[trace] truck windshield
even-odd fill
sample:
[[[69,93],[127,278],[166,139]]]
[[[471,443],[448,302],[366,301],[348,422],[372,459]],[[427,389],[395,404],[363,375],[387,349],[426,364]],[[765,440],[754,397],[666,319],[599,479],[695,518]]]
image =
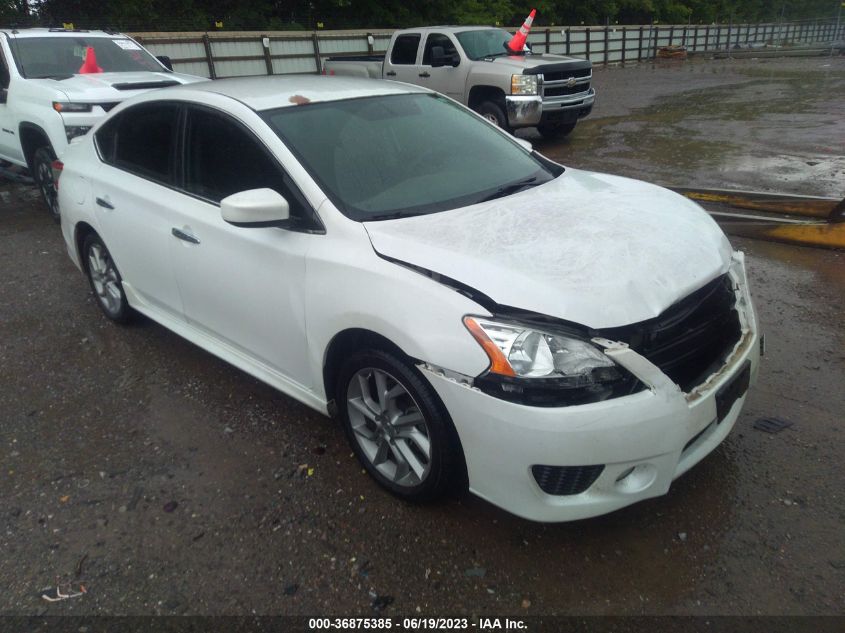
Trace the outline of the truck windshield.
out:
[[[468,57],[473,60],[479,60],[487,57],[491,57],[508,54],[504,46],[508,42],[512,39],[512,35],[506,31],[501,29],[486,29],[457,32],[456,36]]]
[[[448,210],[511,194],[525,188],[545,183],[560,174],[563,168],[534,157],[513,140],[467,110],[442,96],[425,93],[370,97],[287,107],[261,112],[262,116],[296,156],[342,213],[358,221],[383,220]]]
[[[12,40],[12,47],[21,74],[27,78],[65,78],[79,73],[80,69],[85,62],[88,47],[93,47],[96,57],[96,64],[105,72],[151,71],[162,72],[163,68],[153,57],[134,42],[126,38],[82,37],[20,37]]]

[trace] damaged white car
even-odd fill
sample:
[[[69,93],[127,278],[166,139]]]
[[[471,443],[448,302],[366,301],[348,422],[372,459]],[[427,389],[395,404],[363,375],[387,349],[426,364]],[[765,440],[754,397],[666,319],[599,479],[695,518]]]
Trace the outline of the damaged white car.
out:
[[[323,413],[337,414],[363,467],[383,486],[406,500],[432,499],[460,486],[517,515],[539,521],[563,521],[598,515],[668,491],[671,482],[713,450],[733,428],[758,367],[759,336],[741,253],[733,251],[721,230],[699,206],[667,190],[637,181],[561,167],[453,101],[421,88],[365,79],[292,77],[226,80],[165,89],[124,102],[65,155],[59,190],[63,231],[70,256],[88,277],[105,315],[120,323],[139,311],[234,365]]]

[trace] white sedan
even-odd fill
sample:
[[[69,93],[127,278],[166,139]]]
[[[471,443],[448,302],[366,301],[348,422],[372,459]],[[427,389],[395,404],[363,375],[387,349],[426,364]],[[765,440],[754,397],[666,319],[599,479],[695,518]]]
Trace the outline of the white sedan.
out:
[[[733,428],[758,367],[759,338],[741,252],[733,252],[722,231],[699,206],[669,191],[642,182],[559,166],[449,99],[421,88],[374,80],[300,76],[225,80],[165,89],[124,102],[64,156],[59,192],[63,234],[72,260],[86,275],[106,317],[121,323],[139,312],[320,412],[338,416],[362,465],[381,485],[406,500],[427,500],[462,486],[512,513],[537,521],[563,521],[598,515],[668,491],[671,482],[713,450]]]

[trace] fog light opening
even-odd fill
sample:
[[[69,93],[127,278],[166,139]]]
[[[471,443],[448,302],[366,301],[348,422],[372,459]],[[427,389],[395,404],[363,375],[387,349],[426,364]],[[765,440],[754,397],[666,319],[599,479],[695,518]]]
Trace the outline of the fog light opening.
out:
[[[615,482],[615,487],[618,491],[626,493],[637,493],[647,488],[653,484],[657,476],[657,470],[652,464],[638,464],[623,471],[617,478]]]

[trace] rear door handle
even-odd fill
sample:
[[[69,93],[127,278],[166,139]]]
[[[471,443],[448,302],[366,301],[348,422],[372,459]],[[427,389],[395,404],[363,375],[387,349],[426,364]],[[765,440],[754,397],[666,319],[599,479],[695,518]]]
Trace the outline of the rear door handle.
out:
[[[430,77],[431,76],[428,72],[424,72],[419,74],[419,77],[426,78]]]
[[[110,210],[114,210],[115,207],[109,202],[105,199],[98,197],[96,199],[96,204],[106,209]]]
[[[196,237],[177,228],[173,227],[172,230],[172,235],[176,237],[181,240],[186,241],[190,243],[196,244],[200,244],[200,240],[196,238]]]
[[[386,73],[386,76],[392,76],[390,77],[396,76],[396,72],[394,71],[390,71]]]

